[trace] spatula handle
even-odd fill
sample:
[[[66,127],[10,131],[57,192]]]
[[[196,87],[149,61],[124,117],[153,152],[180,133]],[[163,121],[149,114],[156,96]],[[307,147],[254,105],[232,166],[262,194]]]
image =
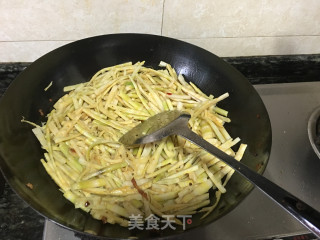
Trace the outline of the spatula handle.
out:
[[[286,210],[300,222],[318,237],[320,238],[320,213],[316,210],[291,194],[266,178],[250,169],[248,167],[222,151],[211,144],[192,131],[187,127],[183,128],[180,128],[178,134],[183,137],[197,145],[218,158],[227,164],[246,178],[282,207]]]

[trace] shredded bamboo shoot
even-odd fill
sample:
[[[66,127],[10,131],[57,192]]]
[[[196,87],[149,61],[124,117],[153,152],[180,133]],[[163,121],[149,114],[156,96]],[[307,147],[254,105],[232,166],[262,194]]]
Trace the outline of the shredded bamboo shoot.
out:
[[[48,173],[57,184],[67,199],[96,218],[109,223],[128,227],[128,219],[132,214],[141,215],[145,219],[152,213],[156,215],[178,215],[204,212],[205,216],[209,214],[217,204],[221,195],[228,190],[226,183],[234,172],[226,165],[200,148],[177,136],[170,136],[160,141],[136,147],[125,147],[117,141],[123,134],[146,119],[162,111],[177,109],[191,113],[190,128],[215,145],[240,161],[246,148],[245,144],[240,144],[240,149],[236,150],[240,138],[232,138],[223,126],[230,121],[227,110],[217,107],[217,103],[228,97],[228,93],[215,97],[205,95],[194,83],[189,83],[166,62],[159,63],[166,70],[156,70],[144,67],[144,61],[135,64],[126,63],[102,69],[93,76],[90,81],[64,88],[68,93],[58,100],[48,118],[47,123],[41,126],[22,120],[35,126],[33,132],[38,139],[43,149],[47,151],[41,162]],[[216,192],[216,201],[212,207],[208,191],[213,188]]]

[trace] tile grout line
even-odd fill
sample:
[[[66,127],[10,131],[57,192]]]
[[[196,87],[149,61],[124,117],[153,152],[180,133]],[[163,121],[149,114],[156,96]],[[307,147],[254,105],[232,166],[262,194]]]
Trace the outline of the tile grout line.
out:
[[[265,39],[272,38],[285,38],[304,37],[320,37],[320,35],[279,35],[275,36],[245,36],[225,37],[179,37],[175,36],[176,37],[174,38],[181,39],[198,40],[213,39],[235,39],[254,38],[267,38]],[[34,40],[0,40],[0,43],[10,43],[29,42],[70,42],[80,40],[78,39],[69,39],[61,40],[57,39],[47,40],[38,40],[32,39]],[[162,34],[162,27],[163,23],[161,26],[161,36]],[[171,36],[171,37],[175,37],[173,36]]]
[[[161,31],[160,34],[162,37],[163,33],[163,24],[164,14],[165,0],[163,0],[162,11],[161,27]]]
[[[0,43],[8,43],[13,42],[11,43],[27,42],[68,42],[77,41],[77,39],[73,40],[55,40],[57,39],[49,40],[37,40],[33,39],[35,40],[0,40]]]
[[[264,39],[273,38],[285,38],[302,37],[320,37],[320,35],[284,35],[266,36],[261,35],[263,36],[256,35],[258,36],[240,36],[220,37],[222,36],[214,37],[185,37],[171,36],[171,37],[179,39],[197,39],[201,40],[208,39],[236,39],[253,38],[266,38]]]

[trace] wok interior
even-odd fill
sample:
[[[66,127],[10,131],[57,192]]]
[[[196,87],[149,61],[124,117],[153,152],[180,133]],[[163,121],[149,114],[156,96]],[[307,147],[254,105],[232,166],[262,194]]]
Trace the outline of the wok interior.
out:
[[[77,209],[63,197],[57,186],[46,172],[40,162],[43,152],[31,131],[32,127],[19,121],[24,117],[39,124],[47,119],[39,114],[39,108],[46,114],[50,112],[55,101],[64,95],[63,87],[69,85],[87,81],[99,69],[129,61],[146,61],[146,66],[158,69],[160,60],[170,63],[178,73],[183,74],[188,81],[192,81],[206,93],[218,96],[228,91],[231,95],[219,105],[229,111],[229,116],[232,121],[226,128],[233,137],[239,136],[243,143],[247,143],[248,147],[242,161],[252,169],[262,173],[266,166],[270,152],[271,144],[271,130],[269,118],[262,101],[257,93],[251,85],[239,72],[216,56],[202,49],[180,41],[163,37],[139,34],[118,34],[95,37],[78,41],[55,50],[39,59],[18,76],[8,89],[0,104],[0,153],[2,158],[0,162],[1,168],[7,180],[15,191],[38,212],[59,224],[80,232],[93,230],[101,236],[112,238],[127,238],[131,236],[136,236],[140,238],[168,236],[183,232],[179,226],[176,230],[167,229],[160,231],[131,231],[117,225],[103,224],[99,221],[93,220],[89,214]],[[195,228],[210,223],[232,210],[252,190],[252,185],[236,172],[227,185],[227,193],[223,194],[217,209],[204,219],[200,220],[201,215],[193,215],[191,225],[187,225],[187,229]],[[26,183],[33,183],[33,190],[26,187]],[[47,92],[43,90],[52,81],[53,83]],[[212,202],[215,194],[211,194]]]

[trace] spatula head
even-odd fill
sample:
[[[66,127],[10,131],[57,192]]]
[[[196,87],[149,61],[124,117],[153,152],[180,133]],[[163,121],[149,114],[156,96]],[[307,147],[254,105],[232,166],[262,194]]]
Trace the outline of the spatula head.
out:
[[[171,127],[175,120],[182,117],[187,119],[187,121],[191,117],[189,113],[183,112],[176,110],[166,111],[155,115],[146,120],[135,127],[122,136],[119,140],[119,142],[125,145],[129,145],[144,144],[157,141],[167,136],[174,134]]]

